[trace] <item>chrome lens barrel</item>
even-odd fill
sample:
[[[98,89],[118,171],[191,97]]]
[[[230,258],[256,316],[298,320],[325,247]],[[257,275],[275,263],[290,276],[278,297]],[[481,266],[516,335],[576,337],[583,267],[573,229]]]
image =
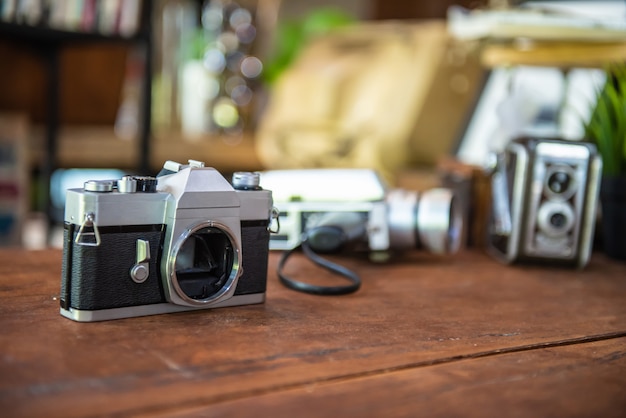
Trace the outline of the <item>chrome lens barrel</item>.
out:
[[[460,246],[462,227],[462,214],[460,206],[452,190],[441,188],[434,188],[426,191],[422,194],[419,205],[417,219],[417,229],[422,245],[434,253],[452,253],[457,252]]]
[[[441,188],[435,188],[419,193],[398,189],[390,191],[387,196],[389,234],[391,247],[395,249],[404,249],[421,247],[433,253],[443,254],[456,252],[460,246],[462,227],[462,213],[452,190]]]

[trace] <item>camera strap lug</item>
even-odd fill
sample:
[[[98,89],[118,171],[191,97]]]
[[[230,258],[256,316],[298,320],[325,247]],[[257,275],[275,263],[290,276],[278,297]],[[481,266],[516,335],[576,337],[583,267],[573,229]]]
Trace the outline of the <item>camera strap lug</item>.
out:
[[[79,230],[74,241],[76,245],[85,246],[99,246],[101,242],[100,236],[95,219],[95,215],[92,211],[85,214],[85,219],[81,225]],[[93,237],[93,240],[88,240],[87,237]],[[92,229],[92,231],[87,231],[88,227]]]
[[[270,233],[278,233],[280,229],[280,225],[279,216],[280,212],[278,208],[274,207],[272,207],[269,220],[268,229]]]

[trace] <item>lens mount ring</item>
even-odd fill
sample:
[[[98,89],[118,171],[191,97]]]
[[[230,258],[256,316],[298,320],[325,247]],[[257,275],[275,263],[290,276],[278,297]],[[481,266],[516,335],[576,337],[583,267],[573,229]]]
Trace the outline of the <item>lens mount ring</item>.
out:
[[[177,296],[183,300],[188,305],[200,307],[212,304],[233,293],[235,289],[237,281],[242,272],[241,265],[241,246],[235,235],[232,231],[226,224],[217,221],[207,220],[198,223],[186,229],[178,238],[173,246],[167,261],[167,277]],[[200,299],[193,298],[186,294],[180,285],[176,272],[177,260],[180,254],[180,251],[189,238],[198,232],[208,228],[213,228],[218,230],[226,236],[232,245],[233,251],[232,267],[229,272],[226,282],[218,291],[206,298]]]

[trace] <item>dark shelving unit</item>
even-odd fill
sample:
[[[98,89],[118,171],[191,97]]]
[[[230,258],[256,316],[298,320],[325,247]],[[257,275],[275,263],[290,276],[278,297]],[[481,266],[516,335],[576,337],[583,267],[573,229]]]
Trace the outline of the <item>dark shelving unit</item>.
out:
[[[0,21],[0,39],[21,44],[30,49],[41,59],[47,79],[46,84],[45,157],[39,169],[42,177],[40,197],[47,213],[51,213],[49,180],[54,170],[58,168],[57,154],[60,120],[59,109],[61,94],[59,61],[62,50],[71,45],[98,43],[119,43],[131,45],[141,45],[145,52],[144,72],[142,81],[141,116],[139,134],[137,140],[139,151],[135,169],[139,173],[148,173],[150,165],[152,86],[152,61],[153,55],[152,32],[152,0],[144,0],[141,5],[140,18],[137,32],[131,36],[109,35],[93,31],[67,30],[56,29],[41,25],[33,25],[4,21]]]

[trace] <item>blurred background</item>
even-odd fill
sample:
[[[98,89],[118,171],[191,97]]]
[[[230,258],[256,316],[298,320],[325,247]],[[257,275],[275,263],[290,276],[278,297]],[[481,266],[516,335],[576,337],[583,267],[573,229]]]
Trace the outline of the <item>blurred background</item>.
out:
[[[470,205],[480,212],[481,178],[488,154],[522,131],[576,138],[583,137],[582,123],[589,113],[597,88],[604,80],[603,65],[624,59],[624,1],[533,2],[484,0],[449,1],[407,0],[110,0],[58,1],[17,0],[0,2],[0,245],[58,246],[65,189],[81,186],[86,179],[115,178],[127,173],[156,175],[165,160],[201,160],[221,171],[227,179],[233,171],[321,167],[376,168],[391,185],[421,189],[442,183],[463,189]],[[590,25],[591,17],[605,23],[608,17],[617,20],[615,26]]]

